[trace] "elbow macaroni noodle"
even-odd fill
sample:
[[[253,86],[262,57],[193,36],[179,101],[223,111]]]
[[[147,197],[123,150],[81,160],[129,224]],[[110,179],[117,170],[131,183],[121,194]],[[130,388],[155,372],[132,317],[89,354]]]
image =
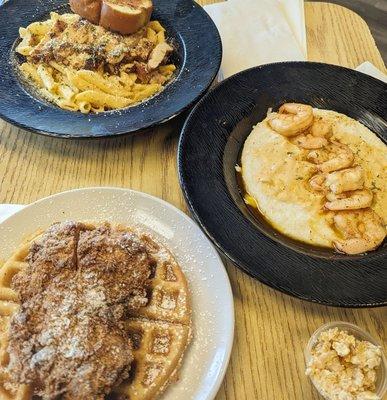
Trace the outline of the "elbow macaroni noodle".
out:
[[[136,73],[126,72],[128,64],[119,65],[119,70],[117,74],[110,74],[101,70],[94,71],[83,69],[78,70],[68,66],[62,65],[55,61],[51,61],[47,64],[42,62],[32,63],[29,57],[37,45],[47,37],[55,22],[59,19],[67,23],[75,22],[79,17],[74,14],[66,14],[62,15],[52,12],[49,20],[42,22],[34,22],[25,28],[21,27],[19,33],[22,40],[15,51],[27,58],[26,62],[20,65],[20,70],[25,77],[33,82],[43,96],[63,109],[85,113],[94,112],[98,113],[107,110],[124,108],[147,99],[161,90],[163,85],[158,82],[141,83]],[[165,41],[165,30],[158,21],[151,21],[146,28],[146,38],[156,45]],[[172,64],[157,66],[157,72],[167,81],[171,78],[176,67]]]

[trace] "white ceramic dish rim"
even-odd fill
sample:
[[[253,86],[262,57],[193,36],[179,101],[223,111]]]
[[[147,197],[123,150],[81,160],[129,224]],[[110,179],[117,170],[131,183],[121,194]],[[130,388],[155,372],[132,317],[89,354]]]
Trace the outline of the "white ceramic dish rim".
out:
[[[228,313],[220,312],[224,317],[225,325],[222,330],[224,337],[223,344],[224,350],[223,355],[216,353],[216,362],[211,363],[211,367],[215,364],[215,370],[211,371],[211,375],[216,377],[210,383],[207,379],[199,384],[206,385],[204,389],[199,387],[197,390],[198,394],[191,398],[194,400],[211,400],[215,397],[224,378],[230,357],[232,348],[234,333],[234,314],[233,299],[231,287],[227,274],[219,255],[212,244],[192,219],[189,218],[186,214],[169,203],[161,199],[142,192],[124,188],[110,187],[87,187],[89,188],[74,189],[52,195],[38,200],[26,206],[9,217],[0,223],[0,240],[3,235],[10,235],[15,228],[14,224],[21,218],[28,214],[34,209],[46,204],[51,206],[63,196],[75,194],[91,194],[94,192],[102,192],[106,195],[111,191],[116,192],[117,196],[124,195],[125,192],[128,196],[142,197],[146,200],[154,203],[155,205],[174,213],[186,223],[188,235],[196,236],[204,243],[213,259],[214,263],[218,265],[217,277],[216,282],[222,281],[224,297],[218,301],[222,311],[227,309]],[[167,400],[181,397],[173,397],[173,392],[179,386],[179,382],[171,386],[161,398]],[[26,231],[24,227],[18,226],[18,231],[24,229],[27,235],[42,226],[37,226]],[[5,250],[0,243],[0,254]],[[184,362],[188,355],[190,348],[188,348],[183,364],[184,369]],[[102,219],[97,217],[89,219],[97,221]],[[23,239],[23,235],[20,235],[19,242]],[[10,255],[8,254],[1,254],[2,257]],[[183,270],[185,265],[181,265]]]

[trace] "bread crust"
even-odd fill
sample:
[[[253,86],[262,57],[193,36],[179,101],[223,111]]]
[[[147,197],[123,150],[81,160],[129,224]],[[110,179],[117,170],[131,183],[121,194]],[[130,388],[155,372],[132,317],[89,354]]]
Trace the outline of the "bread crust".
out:
[[[69,2],[72,11],[77,14],[95,24],[99,24],[100,17],[102,4],[102,0],[70,0]]]
[[[130,34],[135,32],[147,24],[150,20],[153,9],[152,0],[70,0],[70,6],[72,11],[77,14],[95,24],[98,24],[107,29],[118,32],[122,34]]]
[[[115,4],[108,1],[103,1],[101,9],[100,25],[107,29],[118,32],[122,34],[130,34],[135,32],[147,24],[150,20],[153,9],[152,3],[148,1],[142,2],[146,4],[143,4],[132,13],[123,12],[113,6]]]

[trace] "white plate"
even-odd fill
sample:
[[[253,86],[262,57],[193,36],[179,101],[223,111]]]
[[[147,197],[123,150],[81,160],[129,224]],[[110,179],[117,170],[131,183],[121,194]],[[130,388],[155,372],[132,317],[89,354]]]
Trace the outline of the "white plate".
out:
[[[224,377],[232,347],[234,324],[233,299],[229,281],[223,265],[213,246],[194,222],[180,210],[159,199],[143,193],[125,189],[111,188],[87,188],[60,193],[38,201],[25,207],[0,224],[0,259],[6,259],[26,236],[41,228],[45,228],[54,222],[71,219],[76,220],[112,221],[146,229],[152,233],[173,252],[188,279],[192,297],[193,319],[193,339],[184,357],[179,381],[169,387],[162,398],[164,400],[209,400],[214,398]]]

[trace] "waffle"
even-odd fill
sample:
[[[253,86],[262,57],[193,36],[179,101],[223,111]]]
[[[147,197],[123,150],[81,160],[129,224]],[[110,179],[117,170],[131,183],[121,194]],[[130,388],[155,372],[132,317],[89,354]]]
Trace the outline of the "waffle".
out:
[[[148,304],[129,316],[125,323],[128,333],[132,340],[134,351],[134,360],[132,364],[129,379],[125,381],[110,394],[106,399],[123,400],[146,400],[155,399],[172,382],[178,379],[177,373],[187,346],[191,337],[191,322],[188,286],[183,273],[170,252],[147,235],[141,236],[153,258],[152,273],[147,290]],[[23,244],[4,264],[0,270],[0,400],[32,400],[32,388],[27,385],[16,385],[12,383],[6,368],[9,361],[9,356],[7,352],[8,340],[8,329],[11,316],[18,308],[18,294],[10,288],[12,277],[26,266],[26,258],[35,235]]]
[[[0,270],[0,398],[3,400],[27,400],[32,398],[32,391],[30,387],[26,385],[16,385],[10,381],[10,377],[6,369],[9,361],[9,356],[7,352],[8,342],[8,330],[11,317],[18,309],[18,295],[11,287],[12,277],[27,266],[26,260],[32,240],[38,235],[35,235],[21,245],[17,250],[2,266]]]

